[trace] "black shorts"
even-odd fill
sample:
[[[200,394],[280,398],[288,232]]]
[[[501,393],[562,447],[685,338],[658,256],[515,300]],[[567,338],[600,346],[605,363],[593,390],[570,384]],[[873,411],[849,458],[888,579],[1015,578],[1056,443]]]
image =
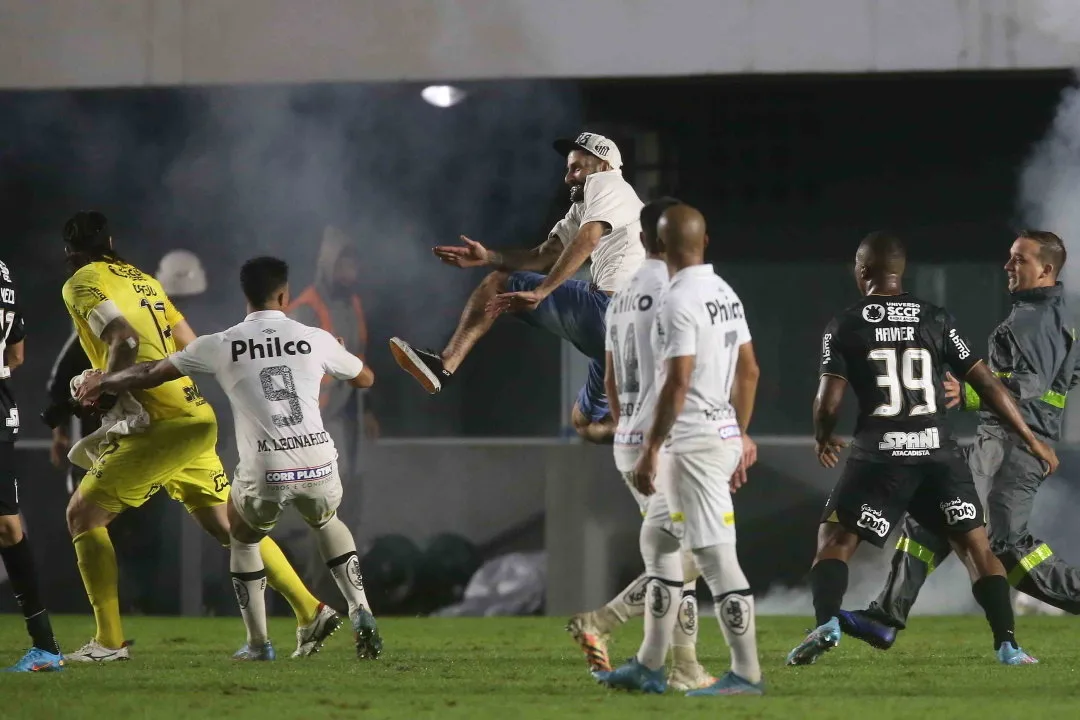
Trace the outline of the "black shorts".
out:
[[[846,463],[840,479],[830,496],[822,517],[822,522],[836,522],[862,539],[880,548],[906,512],[922,526],[939,535],[955,536],[985,525],[985,515],[968,466],[959,452],[943,460],[916,464],[900,464],[850,459]]]
[[[8,442],[0,442],[0,516],[19,514],[18,501],[18,487],[15,469],[14,443]]]

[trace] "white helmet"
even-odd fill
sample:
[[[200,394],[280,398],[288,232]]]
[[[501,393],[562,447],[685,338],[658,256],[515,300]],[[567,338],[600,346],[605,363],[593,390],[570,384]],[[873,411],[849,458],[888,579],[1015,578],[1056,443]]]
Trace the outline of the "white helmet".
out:
[[[155,275],[168,295],[174,297],[198,295],[204,292],[207,288],[207,281],[205,272],[201,262],[195,254],[186,250],[175,250],[166,254],[161,260]]]

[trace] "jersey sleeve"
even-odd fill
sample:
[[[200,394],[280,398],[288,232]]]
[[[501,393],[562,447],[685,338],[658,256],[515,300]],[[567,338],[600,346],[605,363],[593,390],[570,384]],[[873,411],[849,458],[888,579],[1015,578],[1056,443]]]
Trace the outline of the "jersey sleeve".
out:
[[[322,365],[325,373],[339,380],[350,380],[358,376],[364,368],[364,363],[360,358],[346,350],[333,336],[321,330],[319,336],[322,349]]]
[[[658,323],[658,330],[663,340],[663,361],[678,357],[697,355],[698,326],[691,307],[687,304],[679,301],[678,297],[670,296],[659,314]]]
[[[175,327],[186,320],[185,319],[184,315],[176,308],[174,304],[167,295],[164,302],[165,308],[165,318],[169,327]]]
[[[117,318],[122,317],[121,311],[107,295],[99,272],[92,265],[87,265],[77,271],[63,286],[63,296],[65,303],[73,317],[86,323],[96,337],[100,337],[106,326]]]
[[[735,305],[739,308],[738,316],[735,320],[737,336],[737,345],[740,346],[752,342],[752,337],[745,314],[746,309],[740,298],[733,292],[734,300]]]
[[[943,312],[943,346],[944,360],[960,378],[964,377],[982,358],[972,351],[972,346],[965,336],[960,333],[956,326],[955,318],[947,312]]]
[[[173,365],[185,375],[202,374],[215,374],[219,367],[219,360],[224,341],[220,334],[212,334],[198,337],[183,349],[167,357]]]
[[[822,336],[820,370],[819,375],[831,375],[847,379],[847,369],[846,360],[843,355],[839,339],[839,323],[837,319],[833,319],[826,327]]]
[[[559,238],[565,248],[576,236],[581,225],[580,212],[580,203],[574,203],[563,218],[556,223],[549,234],[549,237],[554,236]]]

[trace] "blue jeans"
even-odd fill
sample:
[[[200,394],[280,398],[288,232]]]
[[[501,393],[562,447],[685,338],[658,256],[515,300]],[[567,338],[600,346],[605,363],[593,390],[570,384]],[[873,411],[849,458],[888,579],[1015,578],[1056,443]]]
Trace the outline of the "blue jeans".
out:
[[[578,280],[569,280],[556,289],[532,312],[515,313],[515,317],[528,324],[545,330],[568,341],[590,359],[587,381],[578,394],[577,405],[583,415],[595,423],[609,414],[609,406],[604,387],[605,353],[605,316],[610,297],[589,283]],[[519,271],[510,274],[506,283],[507,292],[534,291],[544,280],[545,276],[535,272]]]

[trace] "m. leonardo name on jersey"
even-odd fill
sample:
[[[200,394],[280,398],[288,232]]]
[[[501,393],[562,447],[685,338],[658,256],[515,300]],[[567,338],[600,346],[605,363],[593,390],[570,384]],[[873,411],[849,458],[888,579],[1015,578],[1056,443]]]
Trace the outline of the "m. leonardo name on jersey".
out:
[[[325,478],[332,474],[332,463],[327,463],[320,466],[314,467],[272,471],[265,472],[265,481],[269,484],[274,484],[303,482]]]
[[[890,451],[893,457],[927,456],[932,451],[940,448],[940,434],[938,428],[934,427],[918,432],[907,432],[897,431],[885,433],[879,443],[879,449],[883,451]]]
[[[886,343],[908,341],[914,341],[914,328],[910,326],[905,327],[881,327],[875,328],[875,342],[882,343]]]
[[[327,443],[330,438],[326,431],[322,432],[257,441],[257,452],[272,452],[290,450],[315,446]]]

